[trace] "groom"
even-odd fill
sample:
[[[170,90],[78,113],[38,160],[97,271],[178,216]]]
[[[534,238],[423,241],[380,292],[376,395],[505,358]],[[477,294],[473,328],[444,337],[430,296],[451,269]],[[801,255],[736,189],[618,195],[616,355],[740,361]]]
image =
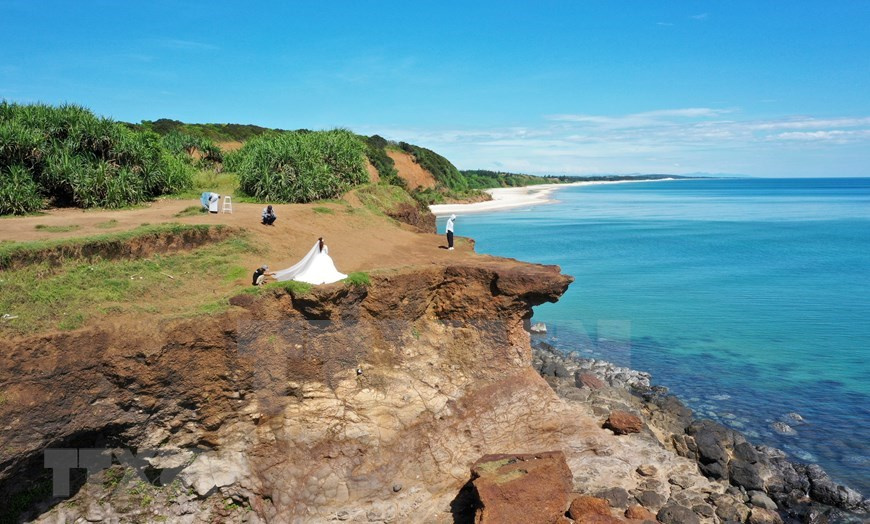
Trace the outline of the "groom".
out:
[[[446,226],[446,234],[448,245],[448,250],[454,250],[454,222],[456,218],[456,214],[452,214],[447,221]]]

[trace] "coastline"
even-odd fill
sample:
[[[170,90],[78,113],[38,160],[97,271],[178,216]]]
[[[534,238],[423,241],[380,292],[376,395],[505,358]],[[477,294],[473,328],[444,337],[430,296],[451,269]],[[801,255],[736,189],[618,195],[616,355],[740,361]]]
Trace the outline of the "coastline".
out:
[[[437,217],[458,213],[466,214],[488,212],[549,203],[555,201],[549,196],[559,188],[608,184],[673,181],[677,178],[662,178],[664,179],[638,180],[592,181],[585,181],[561,184],[540,184],[520,187],[494,188],[484,190],[492,196],[492,200],[465,204],[435,204],[429,206],[430,211]]]

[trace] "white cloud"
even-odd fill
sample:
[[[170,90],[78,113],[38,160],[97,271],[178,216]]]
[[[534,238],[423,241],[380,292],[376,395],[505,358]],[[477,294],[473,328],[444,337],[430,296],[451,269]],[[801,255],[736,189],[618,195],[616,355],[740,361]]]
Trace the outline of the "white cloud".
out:
[[[386,138],[416,143],[442,153],[462,169],[485,168],[540,174],[555,173],[576,174],[650,172],[726,172],[762,175],[785,169],[822,172],[827,162],[841,157],[839,148],[853,148],[852,156],[866,159],[865,165],[870,165],[870,117],[860,116],[817,118],[809,116],[788,116],[772,119],[750,119],[733,109],[697,108],[658,109],[624,115],[568,114],[545,115],[540,121],[530,121],[518,126],[441,129],[372,128],[361,132],[382,134]],[[818,165],[799,160],[816,154]]]
[[[699,14],[693,15],[689,18],[691,18],[695,20],[705,20],[709,18],[709,13],[701,13]]]
[[[212,44],[201,42],[179,39],[165,38],[158,41],[159,45],[172,49],[196,51],[208,51],[219,50],[220,48]]]

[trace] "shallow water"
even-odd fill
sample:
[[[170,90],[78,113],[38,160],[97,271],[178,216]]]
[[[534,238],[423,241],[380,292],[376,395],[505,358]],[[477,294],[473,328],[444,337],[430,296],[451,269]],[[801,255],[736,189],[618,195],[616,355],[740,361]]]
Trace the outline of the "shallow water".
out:
[[[456,221],[457,235],[475,237],[478,251],[559,266],[577,279],[559,303],[536,307],[535,320],[548,323],[548,338],[557,346],[653,373],[654,382],[669,387],[700,415],[710,417],[745,432],[756,442],[777,446],[799,460],[819,463],[836,479],[870,496],[870,273],[870,179],[729,179],[606,185],[566,188],[555,193],[558,203],[523,209],[462,216]],[[795,432],[780,434],[770,424],[784,420]],[[804,421],[790,419],[788,413],[798,413]]]

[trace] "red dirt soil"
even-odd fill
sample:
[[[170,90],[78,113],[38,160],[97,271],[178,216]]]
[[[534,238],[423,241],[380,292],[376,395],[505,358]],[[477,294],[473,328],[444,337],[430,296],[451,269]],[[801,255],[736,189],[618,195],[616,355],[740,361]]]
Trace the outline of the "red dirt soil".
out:
[[[412,190],[419,187],[426,188],[432,188],[436,186],[436,181],[433,175],[415,162],[413,157],[408,153],[402,151],[388,150],[387,154],[393,160],[399,176],[407,183],[408,189]]]

